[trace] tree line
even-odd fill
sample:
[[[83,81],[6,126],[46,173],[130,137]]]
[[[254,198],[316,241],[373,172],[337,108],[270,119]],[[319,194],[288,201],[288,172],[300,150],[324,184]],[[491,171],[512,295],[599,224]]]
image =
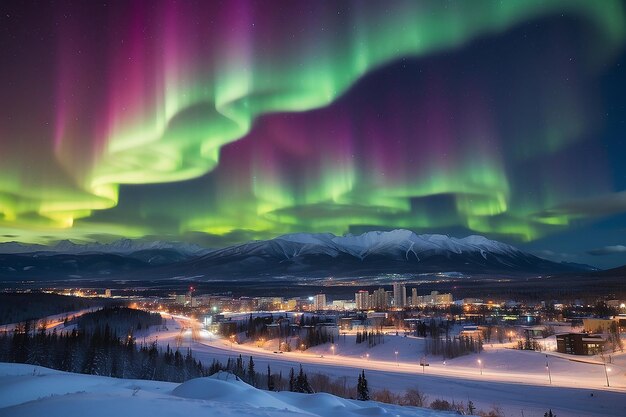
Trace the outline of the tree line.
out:
[[[483,349],[483,343],[481,338],[474,339],[472,336],[460,336],[455,338],[448,337],[444,339],[440,337],[426,339],[425,341],[424,354],[441,355],[445,359],[450,359],[472,353],[480,353]]]
[[[32,292],[28,293],[0,293],[0,325],[23,322],[29,320],[33,320],[57,314],[75,311],[92,308],[98,308],[112,301],[104,299],[93,299],[44,293]]]
[[[108,326],[110,331],[120,335],[127,334],[132,334],[150,327],[164,324],[164,320],[159,313],[151,313],[146,311],[116,306],[114,307],[106,307],[97,311],[82,315],[67,323],[68,324],[76,324],[81,331],[91,333],[97,330],[103,331],[105,326]]]
[[[357,344],[364,343],[368,343],[368,347],[373,347],[380,343],[384,343],[384,334],[380,331],[375,331],[377,332],[372,331],[368,332],[366,331],[360,332],[362,331],[357,331],[355,340]]]
[[[200,362],[193,358],[191,350],[182,351],[170,349],[169,344],[165,350],[158,349],[156,342],[138,345],[132,335],[119,336],[106,323],[103,329],[97,328],[92,332],[83,332],[75,329],[70,332],[47,332],[44,328],[34,329],[31,321],[18,326],[14,332],[0,335],[0,361],[5,362],[24,363],[42,366],[63,371],[121,378],[157,380],[173,382],[182,382],[189,379],[208,375],[207,371]]]
[[[250,340],[254,340],[276,338],[278,342],[277,350],[286,351],[291,351],[294,347],[299,348],[303,346],[306,350],[311,347],[327,343],[334,343],[334,335],[324,324],[332,323],[331,319],[314,316],[300,315],[299,319],[294,323],[297,327],[297,334],[293,334],[293,330],[292,323],[287,314],[274,317],[274,315],[260,316],[254,316],[250,314],[247,320],[242,320],[237,323],[233,330],[236,329],[237,334],[245,334],[246,338]],[[269,330],[273,327],[273,333]]]

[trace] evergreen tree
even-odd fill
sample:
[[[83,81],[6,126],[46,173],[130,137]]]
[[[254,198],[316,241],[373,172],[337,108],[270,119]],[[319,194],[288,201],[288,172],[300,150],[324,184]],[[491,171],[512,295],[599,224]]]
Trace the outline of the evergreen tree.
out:
[[[250,356],[250,360],[249,360],[247,373],[248,381],[250,384],[256,387],[255,379],[256,375],[254,367],[254,362],[252,356]]]
[[[556,414],[553,414],[553,413],[550,408],[550,410],[548,412],[544,413],[544,417],[556,417]]]
[[[357,400],[366,401],[370,400],[368,385],[364,372],[364,370],[362,370],[362,372],[359,376],[357,386]]]
[[[274,391],[275,389],[274,379],[271,373],[270,365],[268,363],[267,372],[267,386],[269,391]]]
[[[235,367],[234,374],[239,377],[243,377],[244,371],[243,360],[241,355],[241,353],[237,359],[236,358],[236,363]]]
[[[295,390],[296,392],[307,393],[313,393],[312,387],[309,384],[307,375],[305,374],[303,370],[302,365],[300,365],[300,370],[298,375],[295,380]]]
[[[295,392],[295,379],[294,370],[295,369],[291,368],[289,376],[289,391],[294,392]]]

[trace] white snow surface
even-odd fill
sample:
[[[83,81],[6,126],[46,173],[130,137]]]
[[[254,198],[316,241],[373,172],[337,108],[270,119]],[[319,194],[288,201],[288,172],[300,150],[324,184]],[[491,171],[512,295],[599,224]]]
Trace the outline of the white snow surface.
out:
[[[97,376],[67,373],[30,365],[0,363],[0,416],[41,417],[74,417],[147,416],[154,417],[199,416],[203,415],[227,417],[232,416],[268,417],[291,416],[357,417],[364,416],[431,417],[444,416],[453,414],[421,408],[396,406],[369,401],[346,400],[327,394],[303,394],[288,392],[273,392],[258,390],[237,379],[231,374],[221,372],[211,377],[194,379],[181,384],[139,380],[128,380]]]
[[[280,241],[297,243],[309,246],[307,252],[322,251],[326,253],[330,251],[347,253],[357,257],[363,258],[372,253],[394,253],[400,250],[408,255],[409,251],[419,258],[420,253],[433,251],[446,253],[474,253],[521,254],[522,252],[512,246],[496,241],[490,240],[482,236],[472,235],[461,239],[439,234],[426,234],[418,235],[409,230],[398,229],[388,232],[372,231],[356,236],[349,234],[342,236],[336,236],[327,233],[321,234],[295,233],[277,237],[274,241]]]
[[[252,355],[257,369],[264,370],[270,364],[273,373],[280,372],[286,377],[292,367],[297,370],[300,364],[309,375],[321,373],[356,386],[358,373],[365,369],[371,393],[387,388],[396,394],[404,394],[405,390],[416,388],[427,396],[428,403],[437,399],[467,403],[470,399],[479,410],[488,411],[495,407],[502,409],[506,416],[520,416],[523,409],[524,417],[541,417],[550,408],[560,417],[626,417],[626,353],[611,355],[610,388],[606,387],[605,372],[598,357],[576,357],[549,352],[522,351],[508,348],[515,343],[487,344],[483,353],[463,356],[443,362],[441,357],[430,356],[425,359],[430,365],[424,369],[419,364],[423,356],[424,339],[411,337],[387,335],[383,344],[368,349],[366,343],[356,344],[354,332],[337,338],[334,352],[329,343],[308,349],[304,353],[297,350],[280,354],[274,353],[279,341],[273,339],[261,343],[253,341],[245,344],[232,343],[204,330],[198,330],[194,339],[192,328],[194,321],[185,317],[162,314],[167,321],[167,331],[149,331],[144,338],[148,342],[157,341],[161,348],[174,347],[180,339],[180,349],[192,348],[194,357],[209,365],[214,358],[225,364],[229,358],[233,360],[241,354],[246,359]],[[552,380],[550,384],[545,366],[549,360]],[[482,373],[477,362],[478,358],[482,361]]]

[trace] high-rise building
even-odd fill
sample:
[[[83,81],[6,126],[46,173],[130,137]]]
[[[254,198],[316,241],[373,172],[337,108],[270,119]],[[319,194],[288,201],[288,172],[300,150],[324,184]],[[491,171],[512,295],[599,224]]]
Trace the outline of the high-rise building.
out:
[[[110,298],[112,294],[111,293],[111,289],[105,289],[105,291],[104,296],[108,298]]]
[[[444,294],[440,294],[436,291],[432,291],[430,295],[418,296],[413,302],[414,305],[422,306],[426,305],[433,306],[449,305],[453,303],[452,296],[450,293]]]
[[[369,292],[365,290],[360,290],[359,292],[355,293],[355,297],[356,307],[357,310],[365,310],[369,309]]]
[[[291,298],[282,303],[281,304],[281,308],[288,311],[292,311],[296,309],[298,300],[295,298]]]
[[[183,306],[187,304],[188,300],[188,298],[187,294],[178,294],[175,296],[175,300],[176,304],[183,305]]]
[[[326,309],[326,294],[316,294],[314,297],[314,309],[317,310],[322,310]]]
[[[403,284],[397,282],[393,284],[394,302],[394,306],[398,308],[404,308],[406,305],[406,286]]]
[[[381,310],[386,310],[389,306],[389,297],[387,293],[384,288],[380,288],[372,293],[370,297],[370,307],[374,309]]]
[[[417,305],[418,296],[417,287],[414,287],[413,289],[412,287],[411,304],[413,306],[417,306],[418,304]]]

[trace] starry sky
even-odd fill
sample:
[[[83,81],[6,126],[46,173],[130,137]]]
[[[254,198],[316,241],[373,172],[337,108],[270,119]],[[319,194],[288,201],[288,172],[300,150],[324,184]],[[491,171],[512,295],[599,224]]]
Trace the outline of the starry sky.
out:
[[[295,232],[359,233],[370,230],[410,229],[418,233],[479,234],[512,244],[546,258],[608,267],[626,264],[626,4],[622,1],[314,1],[3,1],[0,10],[0,240],[50,244],[62,239],[109,242],[123,237],[188,241],[214,247]]]

